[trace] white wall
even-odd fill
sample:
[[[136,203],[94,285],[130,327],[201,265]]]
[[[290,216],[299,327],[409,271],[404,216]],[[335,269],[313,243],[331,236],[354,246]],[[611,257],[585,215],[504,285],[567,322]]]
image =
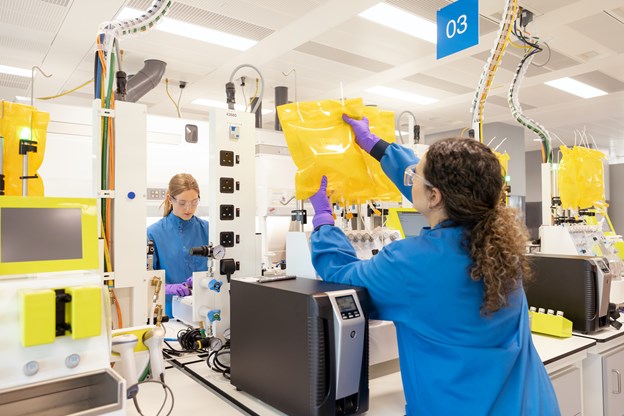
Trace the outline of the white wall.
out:
[[[40,110],[49,112],[51,117],[44,159],[38,174],[43,178],[46,196],[81,197],[91,197],[95,196],[92,167],[93,162],[92,125],[93,116],[90,108],[66,106],[49,103],[37,103]],[[177,173],[191,173],[198,181],[202,195],[208,193],[208,122],[204,120],[194,120],[148,115],[147,150],[147,186],[151,188],[167,188],[170,178]],[[187,143],[184,139],[184,129],[186,124],[194,124],[198,126],[198,143]],[[162,201],[148,201],[148,216],[160,216],[159,206]],[[201,204],[197,215],[204,217],[208,215],[207,205]]]

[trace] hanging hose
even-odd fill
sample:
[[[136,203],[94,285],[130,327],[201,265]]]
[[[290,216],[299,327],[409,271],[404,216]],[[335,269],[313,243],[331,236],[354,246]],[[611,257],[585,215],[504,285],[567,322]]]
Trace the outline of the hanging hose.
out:
[[[542,144],[542,157],[544,163],[552,163],[551,139],[547,130],[538,123],[524,115],[518,97],[518,92],[522,81],[530,64],[534,57],[542,49],[533,49],[526,53],[520,62],[516,70],[508,95],[508,102],[512,115],[519,123],[535,133],[540,137]]]
[[[260,78],[261,82],[261,86],[260,93],[256,102],[251,111],[251,113],[255,114],[262,101],[263,97],[264,89],[265,84],[264,79],[261,73],[255,66],[248,64],[241,64],[235,68],[232,72],[230,76],[229,81],[226,85],[226,94],[228,97],[228,107],[232,110],[235,102],[234,95],[235,94],[234,90],[235,88],[233,83],[234,77],[237,71],[242,68],[247,67],[252,69],[256,71]]]
[[[507,0],[500,25],[497,42],[490,55],[486,64],[473,100],[471,113],[472,115],[472,127],[476,138],[483,143],[483,112],[487,96],[496,72],[504,54],[506,47],[509,42],[512,26],[518,11],[517,0]]]

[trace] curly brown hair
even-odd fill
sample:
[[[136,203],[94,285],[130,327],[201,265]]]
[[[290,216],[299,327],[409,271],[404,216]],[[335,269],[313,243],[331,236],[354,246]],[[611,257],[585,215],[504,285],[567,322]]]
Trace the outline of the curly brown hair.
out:
[[[476,281],[482,280],[484,284],[484,297],[481,310],[483,314],[490,314],[507,305],[509,293],[517,287],[521,280],[528,281],[531,276],[531,269],[526,255],[526,243],[529,238],[526,226],[519,221],[514,210],[504,205],[502,201],[504,183],[499,160],[491,149],[478,141],[462,138],[449,138],[437,142],[431,145],[426,154],[424,176],[441,192],[446,213],[451,222],[466,227],[465,240],[466,248],[474,262],[470,269],[470,277]]]

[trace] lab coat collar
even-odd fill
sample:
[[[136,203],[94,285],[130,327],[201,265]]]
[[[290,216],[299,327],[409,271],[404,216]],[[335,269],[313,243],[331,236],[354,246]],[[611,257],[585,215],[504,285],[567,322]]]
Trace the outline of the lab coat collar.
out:
[[[186,227],[192,222],[195,217],[196,216],[192,216],[189,220],[185,220],[179,217],[178,217],[172,212],[168,214],[168,219],[174,227],[178,227],[178,228],[182,229]]]

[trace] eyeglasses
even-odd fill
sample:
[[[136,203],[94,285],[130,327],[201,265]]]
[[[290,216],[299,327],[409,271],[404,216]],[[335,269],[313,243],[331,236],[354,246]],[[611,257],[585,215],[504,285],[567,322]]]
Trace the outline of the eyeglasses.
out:
[[[413,186],[414,182],[414,178],[419,180],[432,189],[434,186],[433,184],[422,176],[416,173],[416,164],[408,166],[405,170],[404,175],[404,186]]]
[[[191,201],[185,201],[183,200],[179,201],[173,196],[171,196],[171,199],[179,206],[183,208],[188,206],[192,208],[194,208],[198,206],[200,199],[195,199]]]

